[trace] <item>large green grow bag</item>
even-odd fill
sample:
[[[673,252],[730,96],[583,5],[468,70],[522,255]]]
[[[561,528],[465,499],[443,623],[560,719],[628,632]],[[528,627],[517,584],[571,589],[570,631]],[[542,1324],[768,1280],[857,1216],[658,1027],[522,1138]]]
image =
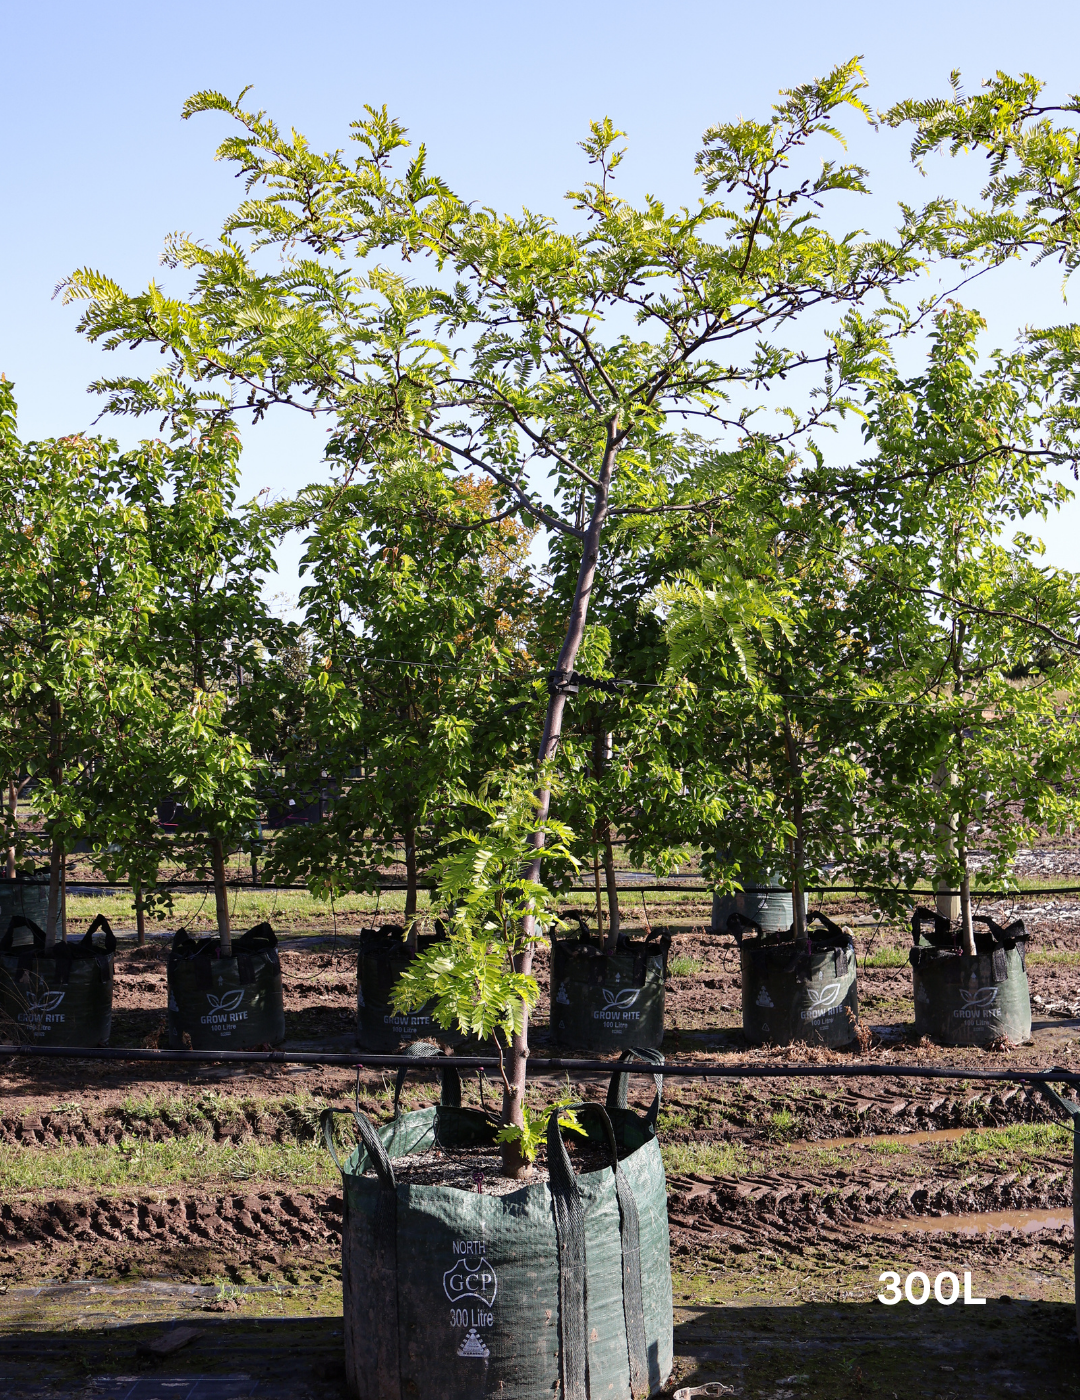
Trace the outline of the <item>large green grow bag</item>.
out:
[[[793,921],[793,900],[791,892],[782,888],[784,882],[777,873],[748,875],[743,889],[725,895],[713,894],[711,929],[713,933],[729,932],[729,921],[734,914],[767,933],[781,932],[789,928]]]
[[[49,877],[17,875],[14,880],[0,877],[0,930],[6,929],[11,918],[19,916],[26,918],[43,929],[47,927]],[[61,915],[58,910],[57,921],[59,933]]]
[[[219,1049],[238,1050],[281,1043],[285,1037],[281,971],[274,932],[268,923],[261,923],[233,942],[231,957],[221,957],[218,938],[194,940],[182,929],[175,934],[167,965],[168,995],[167,1028],[170,1049],[184,1048],[186,1035],[193,1050]]]
[[[107,1043],[111,1030],[113,987],[113,955],[117,944],[107,919],[99,914],[81,940],[57,943],[46,953],[44,931],[35,921],[19,914],[10,920],[0,944],[0,1032],[16,1042],[47,1046],[95,1046]],[[103,935],[99,943],[94,940],[99,930]]]
[[[1018,1044],[1031,1038],[1031,1011],[1025,959],[1028,937],[1022,919],[1002,928],[987,916],[974,916],[973,923],[985,924],[988,931],[975,930],[976,956],[961,952],[959,930],[934,911],[916,907],[912,917],[913,945],[908,956],[912,965],[916,1033],[950,1046],[985,1046],[1004,1036]],[[932,932],[924,932],[924,925],[932,925]]]
[[[412,1013],[396,1013],[390,1001],[392,989],[403,971],[407,970],[413,959],[406,947],[402,929],[394,925],[385,925],[377,930],[369,930],[362,934],[357,960],[357,1038],[360,1045],[372,1051],[390,1051],[405,1043],[435,1039],[447,1044],[459,1045],[463,1041],[459,1033],[443,1031],[433,1019],[430,1003]],[[424,952],[441,939],[442,933],[418,935],[418,953]]]
[[[550,988],[550,1025],[553,1042],[598,1051],[618,1051],[630,1045],[659,1049],[664,1037],[664,990],[671,936],[651,933],[643,941],[620,937],[616,953],[605,952],[601,940],[585,931],[575,939],[553,940]]]
[[[819,911],[807,916],[808,938],[805,952],[800,952],[789,929],[779,942],[769,941],[759,928],[757,939],[741,938],[741,924],[731,923],[740,941],[744,1035],[750,1043],[783,1045],[799,1042],[835,1047],[848,1045],[854,1038],[858,1013],[857,958],[852,938]],[[811,928],[815,922],[821,925],[821,933]]]
[[[397,1184],[393,1162],[410,1153],[496,1142],[497,1122],[478,1110],[462,1109],[456,1071],[445,1070],[441,1106],[404,1114],[377,1131],[357,1109],[354,1115],[361,1142],[342,1166],[344,1327],[347,1389],[353,1400],[533,1400],[544,1395],[566,1400],[625,1400],[657,1393],[671,1372],[673,1352],[672,1303],[665,1176],[655,1132],[660,1087],[651,1110],[642,1117],[620,1105],[622,1075],[613,1075],[606,1110],[598,1104],[578,1106],[582,1124],[593,1139],[611,1147],[611,1166],[575,1175],[553,1113],[548,1126],[547,1153],[550,1180],[499,1196],[443,1186]],[[332,1113],[329,1109],[322,1115],[327,1144],[333,1153]]]

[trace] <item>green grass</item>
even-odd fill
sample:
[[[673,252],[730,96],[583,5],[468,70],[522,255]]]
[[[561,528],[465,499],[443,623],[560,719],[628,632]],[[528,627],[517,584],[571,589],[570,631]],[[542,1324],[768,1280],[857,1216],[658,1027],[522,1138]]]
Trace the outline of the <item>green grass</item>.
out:
[[[874,949],[867,957],[861,960],[863,966],[878,968],[895,968],[906,966],[909,961],[909,946],[891,946],[888,945]]]
[[[1080,951],[1064,950],[1050,950],[1046,951],[1032,951],[1027,954],[1026,961],[1030,964],[1051,964],[1075,966],[1080,963]]]
[[[742,1150],[738,1145],[715,1143],[691,1143],[687,1144],[661,1144],[661,1152],[666,1172],[672,1173],[695,1173],[707,1176],[731,1175],[742,1170],[744,1155]]]
[[[794,1137],[798,1122],[796,1115],[787,1109],[781,1109],[771,1114],[766,1127],[766,1135],[771,1139],[779,1141],[787,1141]]]
[[[686,955],[679,955],[669,961],[668,968],[669,975],[677,977],[688,977],[698,975],[702,970],[702,963],[698,960]]]
[[[106,1190],[120,1188],[184,1185],[231,1184],[245,1180],[286,1182],[298,1185],[331,1185],[341,1179],[329,1154],[321,1143],[216,1143],[198,1134],[190,1137],[150,1143],[127,1138],[114,1146],[52,1148],[38,1151],[0,1145],[0,1195],[76,1189]]]
[[[1072,1146],[1072,1128],[1063,1124],[1019,1123],[1002,1128],[973,1131],[937,1149],[943,1160],[954,1163],[992,1157],[997,1160],[1015,1153],[1021,1153],[1025,1157],[1056,1153]]]

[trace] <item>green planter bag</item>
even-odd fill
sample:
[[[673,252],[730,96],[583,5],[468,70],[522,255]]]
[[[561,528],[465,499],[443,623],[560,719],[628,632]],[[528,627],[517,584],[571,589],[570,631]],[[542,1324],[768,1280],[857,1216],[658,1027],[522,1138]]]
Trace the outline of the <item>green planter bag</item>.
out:
[[[740,944],[742,984],[743,1032],[749,1043],[783,1045],[800,1042],[840,1048],[853,1042],[858,1014],[857,959],[852,938],[820,912],[812,912],[807,919],[809,936],[805,953],[800,953],[789,929],[778,943],[767,939],[759,927],[757,939],[744,939],[742,931],[751,921],[737,916],[728,923]],[[823,931],[809,931],[816,921]]]
[[[394,925],[385,925],[378,930],[369,930],[362,934],[357,960],[357,1038],[360,1045],[372,1051],[391,1051],[404,1043],[435,1039],[443,1043],[456,1045],[462,1042],[460,1034],[443,1031],[432,1018],[431,1002],[417,1011],[403,1014],[395,1012],[390,1000],[391,992],[400,975],[411,965],[412,958],[405,945],[402,930]],[[442,937],[440,933],[418,935],[418,952],[425,952]]]
[[[610,1166],[575,1175],[553,1112],[548,1128],[547,1161],[551,1180],[498,1196],[444,1186],[397,1184],[393,1163],[410,1153],[494,1143],[499,1124],[484,1112],[460,1108],[460,1083],[451,1062],[444,1064],[441,1105],[399,1116],[378,1130],[358,1110],[354,1111],[360,1143],[343,1165],[334,1152],[332,1122],[335,1109],[323,1113],[325,1141],[342,1173],[344,1327],[347,1389],[353,1400],[532,1400],[545,1395],[567,1400],[634,1400],[658,1392],[672,1371],[672,1305],[665,1177],[655,1132],[660,1092],[644,1117],[626,1109],[625,1075],[613,1074],[606,1109],[597,1104],[576,1106],[588,1136],[611,1151]]]
[[[186,1034],[192,1049],[242,1050],[258,1046],[280,1044],[285,1037],[281,971],[274,932],[268,923],[261,923],[233,942],[231,957],[221,957],[218,938],[194,940],[182,929],[175,934],[167,965],[168,995],[167,1028],[170,1049],[184,1048]]]
[[[1025,958],[1028,935],[1021,919],[1003,929],[987,916],[973,916],[973,923],[985,924],[987,931],[975,930],[976,956],[961,952],[959,931],[934,910],[915,908],[912,918],[912,947],[908,956],[912,966],[916,1036],[928,1036],[941,1044],[953,1046],[986,1046],[1004,1036],[1018,1044],[1031,1038],[1031,1013]]]
[[[47,924],[49,883],[47,874],[44,878],[17,875],[14,880],[0,878],[0,929],[5,931],[11,918],[21,916],[44,929]],[[61,925],[63,899],[61,891],[61,906],[57,915],[58,935]]]
[[[616,953],[605,953],[602,940],[584,930],[577,939],[553,940],[550,991],[550,1025],[553,1042],[598,1051],[618,1051],[630,1045],[658,1049],[663,1042],[665,1001],[664,990],[671,936],[651,933],[643,941],[620,937]]]
[[[46,934],[36,922],[20,914],[11,919],[0,943],[0,1032],[15,1042],[46,1046],[97,1046],[107,1043],[111,1030],[113,987],[113,955],[117,944],[107,919],[99,914],[81,940],[56,943],[50,951],[45,950]],[[95,944],[96,933],[104,936]]]

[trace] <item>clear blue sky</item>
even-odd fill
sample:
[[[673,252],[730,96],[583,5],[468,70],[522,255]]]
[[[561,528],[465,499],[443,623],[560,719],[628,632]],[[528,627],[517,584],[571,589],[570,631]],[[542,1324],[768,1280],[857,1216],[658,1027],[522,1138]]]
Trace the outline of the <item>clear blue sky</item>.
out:
[[[319,147],[345,145],[348,123],[366,103],[387,104],[430,149],[432,165],[465,197],[512,210],[526,204],[551,212],[583,171],[576,145],[591,118],[609,114],[631,139],[622,192],[634,197],[647,189],[674,203],[697,197],[692,160],[706,125],[742,115],[765,116],[778,88],[806,80],[856,52],[865,55],[872,105],[882,107],[905,95],[945,94],[950,68],[959,67],[970,90],[995,69],[1034,71],[1056,96],[1080,88],[1080,5],[1053,0],[1037,5],[944,1],[895,6],[867,3],[631,3],[415,3],[411,5],[231,3],[59,3],[6,0],[1,10],[6,79],[1,92],[5,210],[0,230],[0,369],[17,382],[23,435],[42,436],[87,427],[97,408],[84,389],[94,376],[121,369],[121,361],[83,343],[74,331],[76,313],[50,298],[55,284],[77,266],[93,265],[131,288],[163,275],[157,261],[165,233],[178,228],[211,239],[240,188],[211,155],[227,124],[214,114],[182,123],[179,108],[189,92],[210,86],[234,94],[250,82],[249,102],[304,131]],[[283,413],[245,436],[245,488],[285,492],[318,475],[321,434]],[[997,343],[1008,343],[1020,323],[1065,317],[1054,275],[1016,271],[971,299],[991,314]],[[870,166],[877,200],[872,222],[898,197],[924,198],[930,189],[907,169],[905,137],[858,133],[853,153]],[[1080,570],[1080,505],[1074,504],[1044,532],[1053,561]],[[942,165],[937,177],[947,189],[967,186],[980,172]],[[106,430],[130,438],[153,430],[111,423]]]

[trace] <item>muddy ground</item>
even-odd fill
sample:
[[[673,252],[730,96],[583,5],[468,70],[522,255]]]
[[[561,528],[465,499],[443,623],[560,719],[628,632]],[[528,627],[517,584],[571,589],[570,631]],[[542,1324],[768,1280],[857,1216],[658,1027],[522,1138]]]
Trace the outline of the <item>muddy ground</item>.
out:
[[[1072,1142],[1037,1089],[969,1082],[894,1078],[666,1080],[659,1129],[668,1172],[679,1383],[721,1380],[745,1397],[1000,1397],[1080,1394],[1073,1288]],[[0,1062],[0,1396],[212,1397],[341,1395],[340,1181],[317,1137],[320,1110],[348,1100],[354,1077],[337,1069],[204,1067]],[[992,1051],[948,1050],[914,1042],[905,930],[877,923],[866,905],[831,904],[830,915],[853,929],[860,951],[860,1011],[870,1039],[858,1058],[887,1067],[926,1064],[1011,1068],[1069,1065],[1080,1056],[1080,1020],[1035,1012],[1033,1042]],[[705,932],[708,908],[685,900],[675,921],[664,1052],[681,1061],[843,1065],[854,1052],[750,1049],[742,1042],[737,952]],[[355,942],[360,925],[342,919],[336,937],[288,935],[282,947],[288,1045],[351,1049],[355,1022]],[[1080,903],[1032,897],[1022,907],[1034,936],[1028,967],[1032,993],[1047,1005],[1080,1001]],[[139,950],[125,940],[117,957],[113,1045],[155,1044],[163,1029],[166,943]],[[878,1303],[887,1271],[970,1274],[973,1305]],[[372,1117],[393,1113],[389,1075],[364,1071],[360,1103]],[[182,1324],[198,1334],[168,1358],[146,1355],[147,1344]],[[545,1028],[546,956],[537,969],[544,992],[533,1038],[537,1060],[554,1051]],[[430,1073],[405,1089],[406,1107],[435,1100]],[[559,1078],[537,1075],[536,1102],[559,1091]],[[583,1080],[574,1090],[599,1098],[607,1085]],[[464,1100],[480,1103],[480,1085],[469,1078]],[[643,1106],[649,1081],[641,1079],[634,1094]]]

